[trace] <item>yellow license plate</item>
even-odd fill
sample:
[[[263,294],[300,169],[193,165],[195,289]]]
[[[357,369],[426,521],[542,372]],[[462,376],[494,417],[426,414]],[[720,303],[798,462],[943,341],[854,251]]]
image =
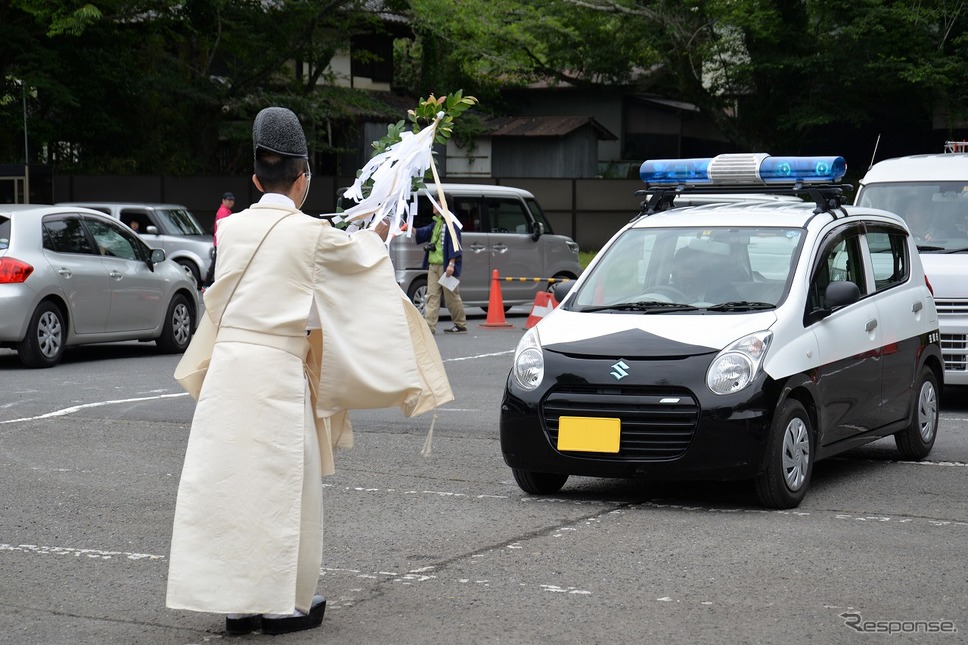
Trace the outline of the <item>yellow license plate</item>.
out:
[[[574,417],[562,416],[559,420],[559,428],[557,444],[558,451],[571,451],[611,453],[619,453],[621,421],[617,418]]]

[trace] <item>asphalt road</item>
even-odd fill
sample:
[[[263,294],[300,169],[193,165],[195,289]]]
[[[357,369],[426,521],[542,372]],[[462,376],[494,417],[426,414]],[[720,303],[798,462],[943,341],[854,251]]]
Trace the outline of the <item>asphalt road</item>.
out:
[[[23,370],[10,350],[0,351],[0,643],[203,643],[221,640],[306,643],[772,643],[796,640],[823,643],[880,642],[932,642],[968,642],[968,396],[966,391],[947,390],[939,438],[933,453],[922,463],[899,462],[890,439],[816,465],[811,491],[798,510],[770,511],[759,508],[749,486],[737,483],[653,484],[639,481],[572,478],[557,496],[536,499],[518,490],[500,455],[497,425],[502,386],[528,310],[508,315],[514,330],[482,328],[483,315],[471,316],[468,335],[436,334],[457,399],[438,413],[430,459],[419,456],[432,417],[404,418],[397,409],[353,414],[357,447],[337,455],[337,475],[324,480],[325,544],[319,591],[330,599],[322,628],[284,636],[226,637],[221,616],[168,610],[163,605],[174,500],[194,404],[170,377],[178,357],[156,355],[152,344],[103,345],[69,351],[63,364],[51,370]]]

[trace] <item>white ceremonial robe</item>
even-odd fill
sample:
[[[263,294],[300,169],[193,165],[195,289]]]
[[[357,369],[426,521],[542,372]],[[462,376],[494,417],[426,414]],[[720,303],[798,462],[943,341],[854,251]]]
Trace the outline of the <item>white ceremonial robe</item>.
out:
[[[176,503],[166,603],[171,608],[220,613],[289,613],[296,609],[308,611],[317,585],[322,555],[322,501],[320,476],[334,473],[333,448],[353,446],[348,410],[399,406],[408,417],[434,408],[454,399],[436,345],[420,315],[397,285],[384,242],[369,230],[350,235],[294,209],[267,204],[257,204],[220,222],[218,263],[215,283],[205,292],[206,315],[174,375],[197,401]],[[314,304],[321,328],[306,335],[307,319]]]

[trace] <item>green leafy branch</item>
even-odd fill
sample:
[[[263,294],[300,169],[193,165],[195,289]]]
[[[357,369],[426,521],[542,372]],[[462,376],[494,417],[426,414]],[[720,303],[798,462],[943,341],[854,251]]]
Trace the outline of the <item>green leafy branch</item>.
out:
[[[406,119],[388,125],[387,134],[380,139],[371,143],[372,148],[371,159],[376,156],[385,152],[392,146],[402,140],[401,134],[408,128],[415,134],[434,122],[438,114],[443,113],[435,131],[434,142],[438,144],[445,144],[453,135],[454,122],[461,114],[479,102],[474,96],[464,96],[461,89],[451,94],[439,97],[432,94],[426,98],[421,98],[416,108],[408,110]],[[411,189],[415,191],[425,187],[425,177],[413,177]],[[368,197],[374,180],[370,177],[361,187],[363,196]],[[341,203],[337,205],[337,213],[345,210]],[[361,174],[362,168],[355,173],[358,178]]]
[[[445,144],[453,135],[454,121],[465,111],[478,103],[477,98],[470,96],[464,96],[461,89],[449,95],[436,97],[432,94],[426,98],[421,98],[416,108],[408,111],[406,120],[402,120],[388,126],[387,134],[371,144],[374,150],[371,154],[371,158],[386,151],[390,147],[401,140],[401,133],[408,128],[415,134],[433,122],[437,117],[438,113],[444,112],[435,132],[435,144]]]

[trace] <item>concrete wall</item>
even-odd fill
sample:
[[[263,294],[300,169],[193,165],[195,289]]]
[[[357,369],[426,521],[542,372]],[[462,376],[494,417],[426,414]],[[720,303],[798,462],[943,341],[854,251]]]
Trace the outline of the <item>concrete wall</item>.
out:
[[[583,179],[519,178],[476,179],[472,182],[515,186],[532,192],[537,198],[556,233],[570,236],[577,241],[583,250],[597,251],[621,227],[637,213],[642,198],[633,194],[644,186],[639,181],[623,179]],[[178,203],[190,208],[204,228],[211,230],[222,193],[230,191],[236,195],[236,209],[240,210],[261,197],[249,177],[227,176],[180,178],[164,176],[55,176],[53,180],[53,202],[98,200]],[[336,205],[336,189],[351,185],[353,178],[313,175],[311,191],[303,210],[313,214],[334,212]],[[450,181],[468,182],[466,178],[450,178]]]

